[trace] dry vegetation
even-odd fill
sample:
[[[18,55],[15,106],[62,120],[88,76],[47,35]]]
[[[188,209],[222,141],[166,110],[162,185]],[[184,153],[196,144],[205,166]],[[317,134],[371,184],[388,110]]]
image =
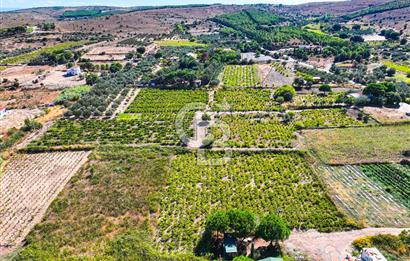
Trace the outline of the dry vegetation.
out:
[[[2,200],[0,207],[0,255],[4,254],[16,246],[20,245],[23,240],[35,224],[41,220],[48,207],[65,185],[86,160],[88,155],[88,152],[59,152],[52,153],[20,155],[10,161],[6,167],[0,183],[0,197]]]

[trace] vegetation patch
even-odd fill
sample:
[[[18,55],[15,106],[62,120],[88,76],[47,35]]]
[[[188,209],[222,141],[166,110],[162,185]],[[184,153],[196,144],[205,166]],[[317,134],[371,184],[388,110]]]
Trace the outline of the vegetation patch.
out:
[[[261,85],[256,65],[247,65],[243,66],[239,65],[227,65],[224,70],[223,75],[223,85],[226,87],[256,87]]]
[[[69,101],[75,101],[79,99],[82,95],[90,91],[91,90],[91,86],[87,85],[80,85],[82,86],[78,86],[70,88],[64,89],[60,94],[55,100],[54,102],[58,104],[60,104]]]
[[[312,172],[302,154],[292,152],[290,153],[236,153],[223,165],[199,164],[197,155],[190,153],[179,155],[172,161],[167,185],[162,191],[160,214],[158,221],[158,240],[165,250],[191,250],[195,248],[205,227],[206,216],[217,210],[224,210],[235,208],[247,210],[259,215],[266,213],[275,213],[288,223],[291,228],[315,228],[328,231],[342,229],[347,226],[344,216],[340,214],[328,197],[320,181]],[[209,159],[223,157],[223,153],[210,152],[205,155]]]
[[[192,41],[184,40],[163,40],[159,41],[155,41],[156,44],[162,47],[204,47],[207,45],[205,44],[204,44]]]
[[[361,170],[370,178],[378,183],[387,192],[391,194],[400,202],[406,206],[410,209],[410,204],[409,200],[410,196],[410,165],[388,164],[367,164],[360,166]]]
[[[220,128],[215,126],[211,128],[211,132],[213,135],[215,140],[220,140],[213,145],[217,146],[240,147],[279,148],[292,148],[292,143],[296,138],[294,133],[295,129],[291,126],[283,123],[274,115],[266,115],[250,114],[242,115],[234,114],[232,115],[222,115],[218,117],[220,121],[228,126],[228,136],[226,141],[222,142],[222,138],[227,134],[225,128]]]
[[[83,40],[85,41],[80,41],[68,42],[62,43],[47,47],[42,48],[25,54],[23,54],[16,56],[7,58],[0,61],[0,64],[5,65],[13,65],[21,63],[24,63],[32,60],[43,54],[56,52],[72,48],[83,45],[87,43],[87,41]]]
[[[303,131],[307,147],[315,152],[319,156],[322,161],[332,164],[348,164],[372,162],[386,162],[399,161],[405,157],[401,154],[410,147],[410,125],[401,125],[399,126],[390,126],[358,128],[335,129],[319,130],[307,130]]]
[[[171,90],[149,89],[142,89],[135,100],[131,104],[127,109],[125,113],[154,113],[171,112],[178,113],[182,108],[190,103],[202,103],[204,108],[208,101],[208,95],[206,91],[198,90]]]
[[[391,61],[383,61],[383,64],[387,66],[388,67],[392,68],[396,70],[407,74],[408,73],[410,73],[410,67],[406,65],[399,64]]]
[[[155,213],[159,204],[159,188],[165,184],[167,170],[172,151],[164,149],[152,148],[103,147],[96,150],[90,157],[92,162],[81,170],[70,182],[49,208],[42,222],[35,226],[27,238],[27,246],[19,255],[20,259],[44,260],[93,258],[103,260],[197,260],[192,256],[176,256],[168,254],[163,254],[154,249],[150,234],[152,222],[149,213]]]
[[[318,172],[323,177],[331,192],[332,197],[335,203],[349,216],[354,220],[363,226],[377,226],[400,227],[407,227],[410,225],[409,210],[394,197],[386,191],[383,187],[376,183],[363,172],[361,166],[357,165],[345,165],[343,166],[326,166],[320,167]]]
[[[294,122],[295,126],[299,128],[312,128],[335,127],[361,126],[364,126],[364,123],[353,118],[347,114],[346,109],[316,109],[312,110],[303,110],[295,113]]]
[[[215,111],[275,111],[280,110],[280,105],[272,98],[272,94],[270,90],[265,90],[246,89],[242,90],[220,90],[216,91],[212,108]]]

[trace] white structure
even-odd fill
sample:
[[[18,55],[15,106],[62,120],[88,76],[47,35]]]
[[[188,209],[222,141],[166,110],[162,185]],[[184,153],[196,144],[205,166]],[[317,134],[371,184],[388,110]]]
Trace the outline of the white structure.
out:
[[[365,261],[387,261],[387,260],[380,252],[377,248],[364,248],[361,253],[361,257],[360,260]]]
[[[64,75],[65,76],[69,77],[72,76],[80,75],[81,74],[81,70],[80,67],[73,67],[69,69],[68,69]]]

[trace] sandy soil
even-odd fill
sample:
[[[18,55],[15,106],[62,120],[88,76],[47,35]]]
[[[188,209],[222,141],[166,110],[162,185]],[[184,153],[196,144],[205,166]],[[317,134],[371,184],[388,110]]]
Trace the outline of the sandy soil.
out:
[[[352,252],[351,244],[356,238],[380,234],[392,234],[396,235],[405,229],[393,228],[366,228],[366,229],[344,232],[324,233],[320,233],[314,230],[312,230],[305,232],[293,232],[288,240],[285,241],[285,245],[289,252],[294,253],[301,253],[305,254],[313,260],[334,261],[340,261]]]
[[[24,125],[24,120],[27,119],[32,119],[45,113],[41,110],[37,109],[29,110],[31,109],[15,109],[17,110],[12,110],[8,112],[7,113],[3,118],[0,118],[0,134],[4,134],[5,133],[11,128],[16,128],[18,129]]]
[[[64,77],[64,73],[66,72],[66,67],[62,65],[56,67],[48,66],[31,66],[23,65],[21,66],[16,66],[10,67],[4,71],[0,72],[0,78],[5,78],[12,82],[16,79],[18,79],[21,87],[26,88],[42,88],[43,86],[48,89],[59,89],[85,84],[85,80],[80,80],[79,76],[68,77]],[[32,82],[36,80],[38,82]]]
[[[283,75],[278,72],[276,72],[274,68],[269,64],[261,64],[259,65],[258,66],[258,73],[259,77],[261,80],[263,87],[278,87],[287,84],[292,84],[294,77],[292,76],[288,77]]]
[[[30,108],[34,108],[38,106],[43,106],[52,103],[59,94],[59,91],[55,91],[43,89],[31,90],[23,90],[19,89],[19,90],[8,91],[4,91],[0,92],[0,106],[1,108],[5,107],[10,109],[13,108],[19,109]]]

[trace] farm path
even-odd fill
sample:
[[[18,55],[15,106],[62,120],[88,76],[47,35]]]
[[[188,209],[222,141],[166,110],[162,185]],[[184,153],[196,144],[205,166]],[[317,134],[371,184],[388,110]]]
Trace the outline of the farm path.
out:
[[[5,168],[4,173],[0,178],[0,256],[8,254],[21,244],[31,229],[42,219],[48,208],[70,179],[80,168],[86,161],[90,152],[82,151],[75,152],[61,152],[18,155],[11,159]]]
[[[380,234],[391,234],[398,235],[405,228],[375,228],[372,227],[364,229],[343,232],[321,233],[315,230],[311,230],[304,232],[293,232],[288,240],[285,241],[286,248],[292,253],[303,253],[314,260],[337,261],[343,260],[348,254],[349,256],[352,251],[351,243],[357,238],[365,236],[370,236]]]
[[[195,112],[195,117],[193,122],[194,134],[194,138],[189,141],[188,143],[188,147],[191,148],[199,148],[203,144],[203,140],[206,136],[209,123],[205,121],[202,121],[202,116],[203,112],[199,111]]]
[[[113,119],[119,114],[125,112],[125,111],[131,103],[132,103],[139,93],[141,89],[137,88],[132,88],[127,94],[126,96],[116,110],[112,115],[110,118]]]

